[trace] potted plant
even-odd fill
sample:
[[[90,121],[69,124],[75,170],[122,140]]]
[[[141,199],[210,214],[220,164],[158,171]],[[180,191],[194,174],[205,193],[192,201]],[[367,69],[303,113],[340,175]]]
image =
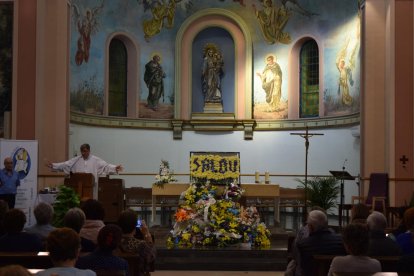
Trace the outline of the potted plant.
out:
[[[316,177],[307,180],[307,184],[305,188],[305,180],[297,179],[298,182],[300,182],[300,187],[305,189],[306,194],[308,203],[308,206],[318,206],[322,208],[328,212],[328,210],[337,206],[337,198],[340,191],[340,187],[338,181],[335,177]]]
[[[79,207],[80,205],[80,198],[78,194],[71,188],[64,185],[61,185],[58,190],[59,190],[55,201],[53,205],[54,209],[54,215],[53,222],[52,224],[56,227],[63,227],[63,219],[65,215],[70,208]]]

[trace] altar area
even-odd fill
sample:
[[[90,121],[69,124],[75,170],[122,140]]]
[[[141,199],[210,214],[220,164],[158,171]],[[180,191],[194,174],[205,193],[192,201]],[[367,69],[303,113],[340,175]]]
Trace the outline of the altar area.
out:
[[[269,199],[272,203],[274,216],[273,214],[273,225],[278,225],[280,222],[280,210],[279,206],[280,200],[280,192],[279,185],[275,184],[259,184],[254,183],[250,184],[242,184],[240,185],[244,192],[242,196],[243,200],[240,201],[246,203],[252,200],[257,201]],[[161,197],[179,197],[183,192],[189,188],[190,184],[186,183],[169,183],[164,185],[164,187],[152,186],[152,199],[151,218],[151,222],[155,222],[156,208],[156,204],[157,200]],[[218,187],[219,192],[223,193],[224,187]]]

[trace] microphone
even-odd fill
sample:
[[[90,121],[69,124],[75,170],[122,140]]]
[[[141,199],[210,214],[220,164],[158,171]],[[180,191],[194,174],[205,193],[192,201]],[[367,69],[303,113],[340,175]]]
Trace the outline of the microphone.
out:
[[[74,162],[70,168],[70,175],[74,174],[73,173],[72,168],[73,170],[73,168],[80,159],[82,156],[79,156],[75,162]]]
[[[343,168],[342,166],[343,170],[345,169],[345,165],[347,161],[347,159],[345,159],[343,163]]]

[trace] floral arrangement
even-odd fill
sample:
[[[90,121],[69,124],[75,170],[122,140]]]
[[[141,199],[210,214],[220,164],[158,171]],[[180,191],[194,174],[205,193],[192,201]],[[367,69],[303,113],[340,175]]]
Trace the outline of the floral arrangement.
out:
[[[236,201],[239,200],[244,192],[244,191],[238,184],[237,186],[237,181],[233,181],[233,182],[226,186],[224,191],[223,195],[225,199],[232,199]]]
[[[192,154],[190,158],[190,174],[191,178],[198,182],[204,181],[208,180],[214,184],[222,184],[227,185],[235,179],[238,179],[240,175],[240,160],[239,155],[235,154],[231,155],[217,153],[217,154],[210,153],[206,154]]]
[[[155,178],[156,182],[154,184],[155,186],[163,188],[165,183],[175,182],[178,180],[173,176],[173,172],[170,170],[169,163],[169,162],[165,160],[161,160],[160,166],[159,169],[159,174],[155,176]]]
[[[180,206],[176,212],[175,217],[175,223],[167,240],[167,247],[170,248],[178,247],[183,248],[189,248],[199,246],[213,246],[224,247],[236,244],[247,243],[253,246],[266,248],[270,246],[270,233],[265,224],[260,222],[260,217],[255,207],[243,208],[236,200],[242,195],[243,191],[236,183],[224,189],[224,193],[218,195],[216,186],[212,185],[207,181],[204,183],[192,183],[188,189],[181,195],[180,202]]]

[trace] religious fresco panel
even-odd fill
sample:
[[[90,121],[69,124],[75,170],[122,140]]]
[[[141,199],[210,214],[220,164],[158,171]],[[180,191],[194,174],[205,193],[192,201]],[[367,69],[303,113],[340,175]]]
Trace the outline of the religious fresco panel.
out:
[[[176,39],[178,31],[186,20],[196,12],[212,8],[228,10],[236,14],[245,22],[253,42],[252,69],[252,104],[253,118],[281,120],[288,119],[289,95],[300,91],[289,91],[289,80],[293,81],[300,76],[289,76],[289,68],[298,64],[289,64],[289,57],[294,43],[304,37],[314,37],[322,53],[320,60],[323,69],[322,82],[323,91],[319,91],[319,97],[323,97],[323,116],[337,116],[358,113],[360,108],[360,23],[359,0],[180,0],[157,1],[153,0],[131,0],[119,1],[97,0],[72,0],[71,41],[70,72],[71,110],[94,114],[104,115],[105,97],[105,76],[107,41],[113,34],[120,33],[129,37],[136,44],[139,69],[136,75],[138,85],[137,103],[127,103],[137,105],[140,118],[172,118],[175,101],[175,70],[180,67],[175,52]],[[234,85],[235,69],[234,42],[229,34],[219,30],[221,26],[211,26],[210,31],[201,31],[193,43],[192,52],[188,56],[192,61],[192,96],[192,110],[201,111],[202,79],[198,73],[202,67],[203,48],[206,43],[216,43],[220,48],[223,58],[223,72],[221,80],[225,112],[234,112],[236,89]]]

